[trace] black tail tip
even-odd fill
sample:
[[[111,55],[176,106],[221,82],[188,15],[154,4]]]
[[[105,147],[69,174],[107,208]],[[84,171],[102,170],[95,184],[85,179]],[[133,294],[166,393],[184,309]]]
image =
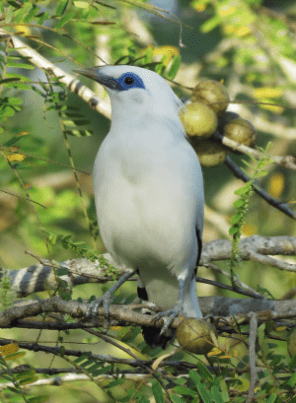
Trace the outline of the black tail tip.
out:
[[[155,348],[160,347],[164,350],[169,346],[167,345],[172,344],[175,339],[176,334],[176,330],[171,328],[168,329],[165,334],[160,335],[161,329],[161,328],[150,327],[146,326],[142,326],[142,333],[145,341],[147,345],[151,347],[153,349],[157,349]]]

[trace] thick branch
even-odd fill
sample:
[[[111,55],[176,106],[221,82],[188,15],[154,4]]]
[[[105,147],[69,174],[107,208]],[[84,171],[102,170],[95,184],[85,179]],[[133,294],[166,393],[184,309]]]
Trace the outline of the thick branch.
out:
[[[285,255],[296,256],[296,237],[283,236],[277,237],[263,237],[256,235],[243,239],[240,244],[240,255],[242,260],[251,260],[272,266],[282,270],[296,272],[296,265],[272,258],[267,255]],[[38,264],[22,269],[9,272],[12,282],[12,286],[15,290],[18,297],[23,297],[32,293],[46,290],[47,283],[57,288],[56,278],[49,260],[48,265],[42,264]],[[98,283],[114,280],[108,273],[107,267],[100,267],[99,262],[92,262],[85,259],[72,259],[59,264],[69,270],[69,274],[59,277],[68,283],[71,288],[77,285],[93,282]],[[210,265],[212,261],[229,260],[231,255],[231,242],[226,240],[216,240],[204,244],[200,264],[209,267],[216,268]],[[239,285],[247,290],[250,297],[252,292],[255,297],[256,292],[241,282]],[[125,272],[125,268],[120,267],[117,274],[117,279]],[[103,254],[109,263],[114,263],[109,254]]]
[[[72,318],[84,320],[85,315],[88,303],[80,303],[76,301],[65,301],[57,297],[53,297],[46,300],[37,301],[23,301],[0,313],[0,328],[21,327],[54,330],[63,330],[76,328],[86,328],[104,325],[104,307],[99,308],[98,319],[97,323],[87,322],[63,323],[63,316],[57,316],[58,313],[63,314],[69,314]],[[291,318],[296,317],[296,300],[282,301],[276,301],[264,299],[246,299],[219,297],[200,297],[199,300],[201,309],[203,316],[209,315],[213,316],[217,326],[234,325],[238,320],[240,324],[249,322],[249,312],[257,312],[258,320],[265,322],[285,318]],[[155,322],[153,315],[146,315],[141,313],[135,312],[135,308],[139,309],[139,305],[110,305],[110,326],[131,326],[129,325],[163,327],[163,318]],[[42,313],[53,314],[54,322],[51,318],[47,321],[32,321],[32,317],[42,314]],[[177,328],[182,319],[178,318],[173,321],[172,327]],[[30,321],[26,321],[25,318],[30,318]],[[223,321],[219,320],[223,317]]]

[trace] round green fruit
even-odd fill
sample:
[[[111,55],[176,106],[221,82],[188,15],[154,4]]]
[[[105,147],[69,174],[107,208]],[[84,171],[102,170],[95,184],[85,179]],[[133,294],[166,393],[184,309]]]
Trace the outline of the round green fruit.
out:
[[[241,118],[237,118],[232,120],[224,126],[223,135],[239,143],[249,147],[254,147],[256,143],[256,131],[252,123],[247,120]]]
[[[208,140],[198,142],[196,141],[191,142],[192,145],[195,151],[198,156],[200,163],[204,166],[209,167],[213,167],[217,166],[221,164],[225,161],[227,154],[227,149],[220,143]]]
[[[180,115],[180,119],[183,125],[185,132],[190,136],[197,137],[201,139],[205,139],[209,137],[216,131],[218,124],[218,120],[216,115],[211,108],[207,105],[200,102],[196,102],[186,106],[186,107],[181,110]]]
[[[185,318],[180,324],[177,329],[176,333],[177,339],[180,345],[183,349],[196,354],[206,354],[210,352],[214,346],[213,338],[211,334],[217,334],[216,329],[212,325],[205,321],[200,319],[194,318]]]
[[[196,102],[199,101],[208,105],[214,111],[217,116],[219,116],[223,114],[227,108],[230,101],[229,95],[224,85],[219,82],[212,80],[205,80],[196,85],[192,93],[192,102]]]

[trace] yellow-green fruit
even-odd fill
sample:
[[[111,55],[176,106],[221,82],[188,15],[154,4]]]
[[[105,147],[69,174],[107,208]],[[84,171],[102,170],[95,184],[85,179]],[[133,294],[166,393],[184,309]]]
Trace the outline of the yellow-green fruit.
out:
[[[218,117],[224,113],[228,106],[230,99],[229,95],[224,85],[219,82],[212,80],[205,80],[196,85],[192,93],[192,102],[199,101],[209,105],[213,110]]]
[[[214,344],[211,334],[217,334],[216,329],[212,325],[205,321],[200,319],[194,318],[185,318],[180,324],[177,329],[176,335],[179,343],[181,347],[190,352],[197,354],[206,354],[211,351],[214,346]]]
[[[296,354],[296,328],[295,328],[290,335],[287,342],[287,346],[288,352],[290,356],[291,357]]]
[[[220,143],[208,140],[198,142],[195,141],[191,143],[195,151],[198,156],[200,163],[204,166],[208,167],[212,167],[217,166],[221,164],[225,161],[227,154],[227,149]]]
[[[252,123],[247,120],[240,118],[232,120],[226,124],[223,131],[223,135],[239,143],[249,147],[254,147],[256,143],[256,131]]]
[[[240,115],[234,112],[228,111],[227,111],[221,115],[218,119],[218,130],[222,135],[225,126],[226,124],[235,119],[240,118]]]
[[[190,136],[195,136],[204,139],[209,137],[216,131],[218,124],[218,120],[216,115],[210,107],[200,102],[196,102],[188,105],[180,111],[180,119],[183,125],[185,132]]]

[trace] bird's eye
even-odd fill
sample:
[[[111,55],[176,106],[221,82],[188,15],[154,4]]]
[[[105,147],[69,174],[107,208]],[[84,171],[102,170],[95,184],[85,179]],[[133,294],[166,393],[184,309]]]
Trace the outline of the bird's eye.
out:
[[[127,84],[128,85],[132,85],[134,83],[134,79],[131,77],[126,77],[124,81],[126,85]]]

